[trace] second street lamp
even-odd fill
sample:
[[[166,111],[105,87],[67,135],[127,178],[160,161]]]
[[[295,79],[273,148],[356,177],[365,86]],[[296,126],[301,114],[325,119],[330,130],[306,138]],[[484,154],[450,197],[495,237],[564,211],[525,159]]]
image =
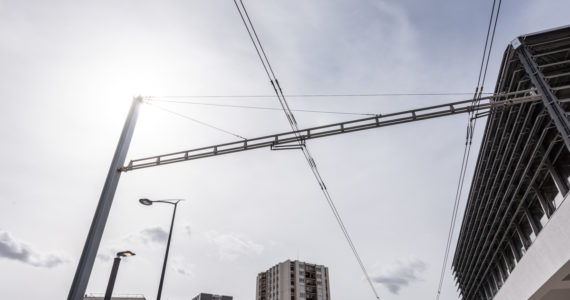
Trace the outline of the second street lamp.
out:
[[[160,300],[161,298],[162,291],[165,274],[169,251],[172,234],[175,217],[178,202],[185,200],[183,199],[173,199],[151,200],[146,198],[142,198],[138,201],[143,205],[150,206],[154,203],[163,203],[170,204],[174,205],[174,208],[171,223],[167,244],[162,270],[157,296],[157,300]]]
[[[112,291],[113,291],[116,278],[118,271],[119,265],[122,257],[136,256],[134,255],[136,254],[131,251],[121,251],[123,252],[118,252],[116,257],[115,257],[111,273],[109,280],[104,298],[104,300],[111,300],[112,295]]]

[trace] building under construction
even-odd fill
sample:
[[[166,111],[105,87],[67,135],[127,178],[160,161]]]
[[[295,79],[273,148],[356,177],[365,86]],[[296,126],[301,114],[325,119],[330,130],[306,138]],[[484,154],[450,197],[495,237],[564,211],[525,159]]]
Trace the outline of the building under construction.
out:
[[[521,36],[511,42],[505,51],[494,93],[507,93],[534,88],[542,100],[518,104],[506,110],[490,110],[453,261],[454,274],[463,299],[520,299],[547,300],[570,299],[570,206],[565,199],[569,198],[570,156],[570,127],[569,123],[570,101],[570,26]]]

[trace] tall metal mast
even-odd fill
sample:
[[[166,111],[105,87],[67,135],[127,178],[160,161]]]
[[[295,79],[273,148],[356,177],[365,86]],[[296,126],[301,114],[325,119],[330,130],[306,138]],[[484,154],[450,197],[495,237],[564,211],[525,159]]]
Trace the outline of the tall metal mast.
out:
[[[135,127],[142,98],[143,97],[134,97],[127,117],[109,170],[93,219],[72,284],[68,296],[68,300],[83,300],[93,266],[113,200],[121,173],[119,170],[124,163]]]

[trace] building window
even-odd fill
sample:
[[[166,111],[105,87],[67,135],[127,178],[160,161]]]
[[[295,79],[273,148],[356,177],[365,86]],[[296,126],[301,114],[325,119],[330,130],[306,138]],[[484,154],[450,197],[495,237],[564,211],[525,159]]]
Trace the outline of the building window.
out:
[[[503,249],[499,254],[499,260],[502,272],[503,272],[505,280],[507,279],[511,272],[508,259],[505,252],[507,251],[507,249]]]
[[[304,271],[299,271],[299,275],[302,276],[304,276]]]
[[[539,229],[540,230],[545,226],[548,221],[548,215],[546,211],[545,210],[551,211],[549,210],[551,210],[547,203],[543,204],[547,207],[542,207],[541,202],[538,198],[538,196],[534,194],[534,197],[531,197],[531,202],[528,208],[528,212],[530,216],[533,220],[536,225]]]
[[[321,279],[322,277],[322,275],[321,274],[317,274],[317,278]]]
[[[305,293],[300,293],[300,298],[305,298]]]
[[[559,192],[558,189],[552,177],[553,176],[546,176],[546,177],[539,188],[538,189],[545,199],[550,202],[557,208],[561,203],[561,201],[557,201],[561,198],[556,196],[560,193]]]
[[[299,278],[299,282],[303,282],[304,283],[305,282],[304,278]]]
[[[567,149],[566,147],[562,146],[562,148],[560,154],[559,154],[557,159],[553,162],[554,167],[568,188],[570,188],[570,154]]]
[[[503,259],[499,259],[497,263],[497,273],[500,278],[501,282],[501,287],[507,279],[508,277],[508,273],[506,272],[504,262],[501,260]]]
[[[496,294],[497,290],[496,282],[491,278],[488,280],[488,284],[490,285],[492,295],[494,296]]]
[[[536,234],[533,229],[531,224],[530,224],[528,219],[526,215],[523,214],[522,219],[519,225],[519,229],[521,232],[526,243],[525,245],[527,249],[536,238]]]
[[[516,233],[514,233],[511,236],[509,243],[509,245],[513,254],[513,259],[514,257],[515,265],[520,260],[522,256],[520,239],[518,237]]]

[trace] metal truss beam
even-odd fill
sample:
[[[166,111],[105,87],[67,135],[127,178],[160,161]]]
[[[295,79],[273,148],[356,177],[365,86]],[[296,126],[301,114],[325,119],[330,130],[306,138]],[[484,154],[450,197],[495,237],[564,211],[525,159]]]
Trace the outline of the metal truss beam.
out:
[[[542,132],[539,139],[532,142],[535,138],[534,133],[540,126],[536,125],[543,122],[540,120],[535,123],[530,134],[528,135],[526,144],[518,157],[517,162],[513,171],[509,176],[504,176],[505,178],[509,178],[509,183],[505,187],[504,193],[497,193],[498,197],[494,201],[500,200],[500,205],[491,218],[492,222],[490,229],[485,237],[484,243],[479,243],[469,256],[469,263],[466,268],[468,270],[465,277],[466,281],[472,283],[476,277],[473,277],[475,272],[482,268],[482,261],[480,260],[485,252],[491,251],[491,245],[495,243],[495,239],[490,240],[493,231],[492,229],[496,227],[500,229],[503,225],[504,218],[499,222],[498,222],[501,211],[505,210],[507,215],[509,210],[509,209],[515,200],[515,196],[520,187],[524,177],[525,177],[534,159],[538,152],[539,145],[546,136],[546,134],[550,128],[547,126]],[[519,183],[514,192],[510,193],[513,189],[517,178]],[[521,167],[526,165],[524,172],[519,176],[520,171],[522,171]],[[507,195],[513,195],[513,197],[507,202]],[[529,152],[531,153],[529,159],[525,159]],[[534,151],[530,152],[530,148],[534,145]],[[508,207],[504,207],[508,202]],[[469,287],[467,287],[468,293],[469,291]]]
[[[468,100],[427,107],[365,118],[304,129],[226,143],[166,154],[131,160],[129,164],[118,169],[123,172],[209,157],[268,147],[273,149],[288,145],[293,146],[306,140],[341,134],[423,120],[482,110],[507,108],[513,105],[540,100],[540,96],[535,94],[535,89],[507,93],[481,98],[482,102],[474,105],[472,100]]]
[[[570,123],[552,90],[539,68],[542,68],[548,65],[538,66],[536,62],[533,58],[524,41],[521,41],[521,45],[515,50],[522,64],[534,85],[542,96],[543,103],[561,135],[564,142],[568,150],[570,151]],[[556,62],[558,63],[570,63],[570,60]]]
[[[487,223],[489,217],[489,208],[495,207],[495,203],[489,200],[484,200],[493,198],[491,194],[496,191],[495,186],[498,181],[505,178],[502,173],[509,169],[504,167],[504,163],[510,155],[510,150],[514,149],[512,146],[512,140],[515,136],[514,133],[520,131],[518,126],[523,123],[520,117],[523,107],[517,110],[512,126],[510,126],[513,115],[514,111],[510,109],[506,122],[503,126],[497,126],[491,145],[496,145],[495,139],[498,137],[501,139],[497,148],[490,149],[490,156],[484,169],[484,173],[479,178],[487,178],[486,184],[477,183],[478,188],[475,195],[479,195],[482,191],[484,196],[474,196],[474,199],[479,199],[486,202],[484,210],[478,210],[475,215],[474,222],[475,227],[472,228],[465,237],[469,242],[464,245],[463,251],[470,249],[474,250],[473,245],[477,245],[476,241],[479,241],[483,234],[482,226]],[[529,107],[528,113],[524,123],[523,128],[528,120],[528,115],[533,111],[533,107]],[[493,159],[492,155],[498,155],[502,153],[502,155]],[[491,189],[483,189],[484,186],[491,186]],[[488,167],[492,161],[492,167]],[[464,259],[460,265],[463,266]],[[510,127],[510,132],[506,131]],[[500,128],[504,131],[499,132]],[[463,258],[471,257],[468,255]]]
[[[496,149],[492,146],[496,145],[496,138],[502,136],[498,133],[501,128],[500,124],[501,124],[500,120],[504,117],[502,113],[498,116],[496,116],[489,121],[489,126],[485,132],[489,132],[491,140],[485,139],[483,150],[481,151],[483,155],[482,157],[488,159],[482,159],[478,165],[481,166],[474,178],[475,183],[472,186],[470,194],[477,195],[481,192],[481,184],[480,180],[484,180],[490,172],[489,164],[493,162],[492,155],[497,153]],[[465,244],[464,243],[461,251],[471,248],[471,244],[474,243],[473,235],[478,232],[473,228],[467,232],[464,238],[469,242]],[[466,220],[471,222],[472,218],[476,225],[481,213],[479,210],[475,211],[471,210],[466,213]],[[478,203],[473,202],[473,205],[477,205],[483,198],[475,196],[472,198]],[[462,266],[464,262],[462,259],[458,266]],[[485,147],[488,143],[492,147]],[[490,133],[494,131],[494,135]],[[496,122],[498,125],[494,126]]]
[[[488,213],[495,212],[503,188],[508,180],[512,178],[509,173],[513,166],[515,159],[509,159],[517,156],[516,149],[519,149],[523,140],[524,134],[514,136],[514,132],[525,132],[525,128],[529,128],[529,124],[532,119],[531,117],[535,111],[537,101],[528,107],[521,127],[513,126],[509,136],[508,146],[506,150],[502,151],[503,153],[501,160],[499,171],[503,172],[502,175],[496,174],[495,178],[492,185],[488,183],[484,186],[492,186],[490,189],[485,189],[485,191],[495,192],[493,196],[489,194],[488,203],[493,203],[492,208]],[[461,251],[466,251],[471,248],[471,252],[475,251],[475,247],[472,246],[478,244],[471,239],[471,235],[479,233],[479,237],[482,237],[483,229],[480,224],[476,231],[473,228],[465,238],[471,242],[464,244]],[[467,255],[463,256],[463,260],[459,261],[457,267],[463,269],[469,258],[472,258],[472,252]],[[476,187],[478,185],[477,194],[481,193],[483,186],[480,182],[476,182]],[[489,216],[482,224],[486,224],[488,220],[492,220],[494,216]],[[516,137],[516,141],[512,144],[512,139]],[[483,178],[488,175],[483,174],[483,176],[479,176],[479,178]],[[518,115],[516,120],[521,123]],[[504,164],[509,157],[506,167]],[[486,207],[486,212],[482,215],[487,215],[487,206]],[[486,174],[489,173],[488,168],[484,168],[487,169]],[[522,110],[519,110],[519,114],[523,111]],[[477,214],[481,214],[479,210]],[[500,179],[500,182],[496,181]]]
[[[518,174],[522,168],[523,164],[527,164],[527,166],[531,163],[525,159],[529,152],[531,145],[536,145],[535,134],[542,125],[542,119],[546,118],[545,114],[538,117],[538,119],[533,125],[528,135],[519,135],[516,143],[514,149],[518,149],[521,145],[520,143],[524,141],[524,146],[519,154],[515,153],[511,154],[513,159],[510,159],[506,168],[505,169],[508,175],[503,176],[498,190],[493,200],[494,203],[500,203],[499,208],[494,210],[493,216],[488,220],[493,220],[492,228],[496,227],[497,218],[504,207],[509,190],[513,188]],[[480,263],[479,256],[482,256],[488,241],[483,244],[479,243],[466,255],[464,257],[462,265],[464,270],[467,270],[463,273],[466,283],[471,280],[470,275],[474,272],[474,268]],[[541,133],[541,138],[545,137],[546,129]],[[487,236],[485,237],[487,241],[491,232],[491,231],[487,231]],[[527,119],[528,119],[532,109],[527,114]],[[508,179],[508,184],[506,184]]]
[[[487,261],[494,261],[500,249],[500,245],[505,242],[505,239],[509,231],[515,224],[514,220],[521,215],[522,209],[527,197],[532,193],[532,187],[537,179],[540,172],[536,172],[530,177],[528,173],[534,160],[539,152],[543,152],[542,157],[538,164],[539,169],[544,166],[549,155],[556,143],[560,142],[560,135],[554,138],[546,149],[542,150],[540,146],[546,135],[546,131],[552,128],[550,125],[546,125],[545,131],[544,131],[535,147],[526,167],[521,175],[519,183],[513,193],[506,210],[507,212],[498,223],[498,227],[492,239],[485,242],[486,245],[490,240],[488,250],[482,261],[481,266],[471,282],[471,293],[478,288],[482,280],[489,271],[491,264],[486,264]],[[519,191],[524,188],[524,192],[517,202],[516,199]],[[523,184],[523,178],[529,178],[527,183]],[[504,231],[499,229],[503,226],[507,228]],[[507,213],[514,207],[513,213]],[[491,247],[496,243],[497,247]],[[515,208],[515,203],[519,204]]]

